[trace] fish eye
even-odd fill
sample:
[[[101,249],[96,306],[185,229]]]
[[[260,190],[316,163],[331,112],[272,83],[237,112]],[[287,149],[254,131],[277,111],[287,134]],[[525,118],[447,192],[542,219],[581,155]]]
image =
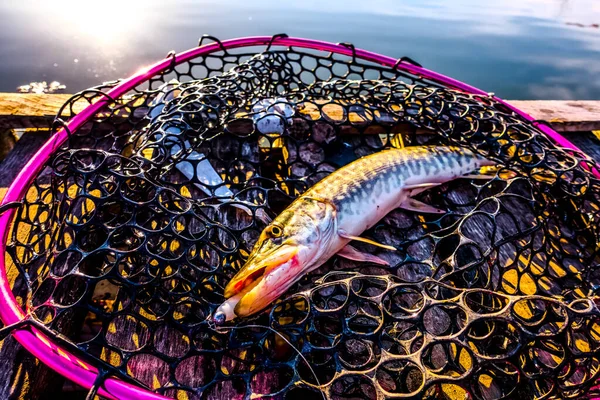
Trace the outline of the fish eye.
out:
[[[280,226],[276,225],[270,225],[267,232],[269,236],[273,238],[277,238],[281,236],[283,234],[283,230]]]

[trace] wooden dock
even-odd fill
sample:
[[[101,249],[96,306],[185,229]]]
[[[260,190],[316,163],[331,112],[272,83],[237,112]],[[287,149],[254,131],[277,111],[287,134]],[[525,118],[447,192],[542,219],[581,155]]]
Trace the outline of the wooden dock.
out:
[[[508,102],[537,119],[548,121],[557,132],[579,132],[600,130],[600,101],[560,101],[556,100],[542,101],[509,100]],[[71,96],[70,94],[34,94],[0,93],[0,129],[14,129],[47,127],[57,113],[60,108]]]
[[[0,93],[0,199],[4,196],[6,190],[26,163],[49,137],[49,126],[60,107],[72,96],[67,94],[28,94]],[[3,378],[0,381],[0,399],[10,399],[81,398],[82,391],[73,386],[73,395],[62,392],[65,382],[63,378],[41,364],[21,347],[11,336],[0,342],[0,373]],[[600,162],[600,101],[508,101],[513,105],[538,119],[550,122],[552,127],[597,161]]]

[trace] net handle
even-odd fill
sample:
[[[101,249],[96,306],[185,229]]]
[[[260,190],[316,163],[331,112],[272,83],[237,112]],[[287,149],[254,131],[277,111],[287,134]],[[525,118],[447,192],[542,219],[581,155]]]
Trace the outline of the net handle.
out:
[[[472,86],[414,64],[346,45],[316,40],[291,37],[281,34],[273,36],[262,36],[238,38],[206,44],[175,55],[170,54],[167,58],[148,67],[143,68],[110,90],[107,95],[84,109],[48,140],[20,172],[8,189],[0,206],[23,199],[31,183],[55,151],[59,149],[68,138],[68,132],[75,132],[109,103],[109,98],[118,98],[153,77],[171,69],[175,66],[200,56],[230,49],[255,46],[272,46],[295,47],[330,52],[368,61],[384,66],[401,70],[462,91],[491,98],[531,122],[534,118],[500,99]],[[98,369],[58,346],[46,335],[31,327],[16,329],[13,334],[17,341],[33,355],[54,370],[67,378],[88,389],[95,385],[98,374]],[[11,290],[6,271],[5,257],[0,257],[0,317],[6,326],[25,320],[26,315],[17,302]],[[111,398],[164,399],[167,398],[123,381],[108,377],[98,391],[99,395]],[[6,243],[11,227],[11,223],[15,210],[7,209],[0,217],[0,254],[6,254]],[[582,153],[576,146],[548,126],[533,122],[543,132],[560,146]],[[600,177],[600,173],[594,169],[595,174]]]

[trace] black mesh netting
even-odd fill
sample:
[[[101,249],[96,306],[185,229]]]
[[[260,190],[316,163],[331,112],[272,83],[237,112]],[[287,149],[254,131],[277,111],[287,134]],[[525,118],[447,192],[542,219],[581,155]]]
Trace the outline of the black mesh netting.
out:
[[[600,315],[595,298],[600,282],[598,246],[599,184],[590,171],[594,163],[581,155],[557,147],[534,126],[489,97],[465,94],[396,70],[337,55],[294,49],[275,49],[255,55],[246,53],[222,52],[187,62],[116,100],[77,131],[71,132],[69,142],[51,158],[30,188],[17,216],[7,250],[13,263],[9,270],[18,301],[34,318],[73,343],[68,349],[86,357],[106,373],[177,399],[262,397],[279,398],[381,399],[390,397],[456,399],[579,398],[593,393],[600,369]],[[268,311],[217,330],[207,320],[223,299],[223,287],[243,263],[266,222],[321,178],[357,157],[400,145],[460,144],[500,163],[490,181],[459,179],[420,194],[420,199],[449,212],[441,216],[394,210],[364,235],[399,249],[396,253],[357,243],[357,247],[386,259],[393,267],[383,268],[334,257],[299,283]],[[69,104],[97,101],[115,83],[82,93]],[[288,343],[302,352],[302,359]]]

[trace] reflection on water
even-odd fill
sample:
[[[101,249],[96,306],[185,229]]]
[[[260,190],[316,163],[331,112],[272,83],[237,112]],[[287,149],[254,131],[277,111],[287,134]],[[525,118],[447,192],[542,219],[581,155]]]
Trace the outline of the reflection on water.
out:
[[[294,2],[209,0],[104,0],[100,1],[62,0],[3,0],[0,5],[0,91],[14,91],[16,87],[31,81],[60,81],[72,92],[109,80],[130,75],[141,67],[162,58],[171,49],[182,51],[195,45],[202,34],[207,33],[223,38],[284,32],[293,35],[338,42],[351,42],[359,47],[396,57],[408,55],[426,66],[507,98],[600,99],[600,29],[593,29],[594,24],[600,23],[600,0],[512,0],[492,1],[470,0],[303,0]]]

